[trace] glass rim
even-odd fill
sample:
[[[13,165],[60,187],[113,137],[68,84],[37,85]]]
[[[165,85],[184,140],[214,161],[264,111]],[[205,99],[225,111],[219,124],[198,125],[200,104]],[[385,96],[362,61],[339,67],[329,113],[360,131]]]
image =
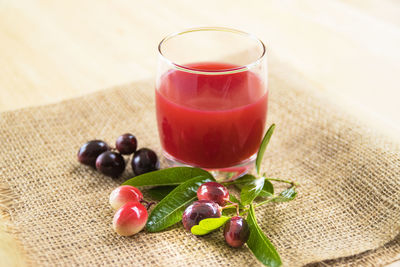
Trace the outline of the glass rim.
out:
[[[231,28],[223,27],[198,27],[194,28],[191,28],[169,34],[161,40],[158,46],[158,53],[167,63],[171,65],[175,68],[182,71],[191,73],[200,74],[228,74],[240,72],[249,70],[253,67],[257,65],[265,58],[266,52],[266,47],[264,43],[259,38],[252,34],[247,32]],[[228,32],[241,35],[252,39],[256,41],[261,45],[262,49],[261,55],[255,60],[248,64],[234,68],[230,68],[219,70],[200,70],[195,68],[191,68],[174,62],[165,56],[162,51],[162,46],[165,42],[174,37],[188,33],[195,32],[199,31],[213,31]]]

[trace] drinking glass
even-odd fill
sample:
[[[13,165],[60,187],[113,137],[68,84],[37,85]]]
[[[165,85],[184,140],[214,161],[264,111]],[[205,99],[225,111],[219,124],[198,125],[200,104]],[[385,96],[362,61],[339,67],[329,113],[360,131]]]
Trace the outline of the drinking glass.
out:
[[[206,27],[190,29],[169,35],[162,40],[158,46],[159,54],[159,61],[156,82],[156,112],[159,135],[165,158],[173,166],[185,165],[199,167],[214,172],[218,177],[231,178],[239,176],[247,172],[254,162],[256,154],[264,133],[267,114],[268,93],[267,84],[267,64],[265,47],[261,40],[251,34],[234,29],[217,27]]]

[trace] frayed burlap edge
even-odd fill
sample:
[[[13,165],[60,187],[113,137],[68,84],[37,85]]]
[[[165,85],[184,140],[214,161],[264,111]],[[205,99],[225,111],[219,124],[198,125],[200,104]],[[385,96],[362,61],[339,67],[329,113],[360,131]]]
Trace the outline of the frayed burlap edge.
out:
[[[400,233],[396,238],[388,242],[382,246],[378,248],[370,250],[354,255],[346,257],[342,257],[334,259],[331,259],[319,262],[311,263],[304,266],[307,267],[313,267],[336,266],[385,266],[390,264],[395,263],[400,265]],[[381,259],[382,255],[393,257],[391,261],[385,261]]]
[[[19,233],[16,226],[12,223],[12,219],[10,215],[9,210],[12,206],[13,200],[15,196],[6,184],[0,184],[0,248],[0,266],[7,266],[11,267],[16,266],[26,266],[31,265],[31,262],[27,256],[26,252],[19,239],[18,236]]]

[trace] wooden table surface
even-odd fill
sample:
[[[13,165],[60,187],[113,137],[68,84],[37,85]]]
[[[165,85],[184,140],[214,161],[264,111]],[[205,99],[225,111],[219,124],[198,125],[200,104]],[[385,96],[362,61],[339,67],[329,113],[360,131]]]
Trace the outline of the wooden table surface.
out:
[[[159,1],[107,0],[29,1],[0,0],[0,111],[50,103],[141,79],[154,78],[157,60],[156,48],[162,37],[169,33],[195,26],[227,26],[251,32],[261,38],[268,45],[268,51],[298,71],[319,88],[340,95],[340,99],[353,105],[370,116],[372,125],[379,121],[395,132],[400,130],[400,85],[400,0],[352,0],[244,1],[212,0],[190,1],[177,0]],[[0,257],[2,249],[7,250],[6,242],[0,242]]]
[[[195,26],[228,26],[252,32],[266,42],[269,51],[293,67],[323,90],[328,90],[341,95],[352,104],[360,107],[395,128],[400,129],[400,88],[399,84],[400,70],[400,2],[395,0],[334,0],[326,1],[316,0],[282,1],[217,1],[213,0],[191,1],[176,0],[168,1],[111,1],[107,0],[29,1],[0,0],[0,111],[50,103],[100,90],[108,87],[146,78],[154,78],[157,59],[156,47],[161,38],[168,33]]]

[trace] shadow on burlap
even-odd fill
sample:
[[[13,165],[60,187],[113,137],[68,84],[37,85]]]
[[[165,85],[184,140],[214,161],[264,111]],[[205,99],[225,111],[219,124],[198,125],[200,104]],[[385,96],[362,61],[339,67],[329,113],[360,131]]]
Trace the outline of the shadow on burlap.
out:
[[[0,149],[0,182],[9,189],[1,193],[2,203],[9,202],[4,209],[9,215],[13,230],[9,232],[19,241],[21,253],[29,264],[45,266],[64,265],[128,265],[133,263],[145,266],[256,266],[260,265],[247,248],[231,249],[225,245],[221,231],[199,238],[185,232],[180,224],[164,232],[152,234],[144,232],[128,238],[116,235],[111,228],[113,212],[108,203],[109,192],[133,174],[129,166],[120,180],[115,181],[77,163],[76,154],[79,147],[87,140],[97,138],[112,143],[119,134],[132,131],[138,138],[140,147],[149,147],[161,154],[155,120],[152,82],[142,82],[116,88],[53,105],[0,113],[0,134],[2,142]],[[270,75],[270,90],[269,123],[275,122],[277,127],[264,160],[264,168],[270,176],[294,179],[301,184],[296,201],[259,207],[256,211],[259,223],[278,249],[285,266],[301,266],[307,264],[311,266],[375,266],[384,265],[399,259],[400,249],[399,225],[400,211],[400,149],[398,144],[376,133],[336,106],[324,95],[295,75],[288,80],[285,69],[276,67]],[[14,196],[10,203],[9,196]]]

